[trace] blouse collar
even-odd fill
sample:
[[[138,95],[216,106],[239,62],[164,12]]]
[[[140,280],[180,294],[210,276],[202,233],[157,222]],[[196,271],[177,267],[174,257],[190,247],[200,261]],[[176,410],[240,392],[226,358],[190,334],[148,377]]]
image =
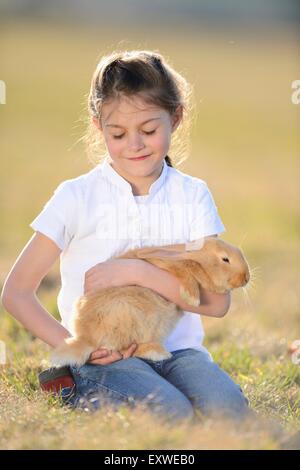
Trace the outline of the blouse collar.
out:
[[[107,155],[104,161],[100,166],[101,171],[103,176],[112,184],[120,188],[125,193],[133,195],[132,190],[130,183],[123,178],[111,165],[110,162],[113,160]],[[157,193],[165,181],[168,173],[168,166],[165,160],[163,160],[163,166],[162,171],[160,175],[150,186],[148,196],[152,196]]]

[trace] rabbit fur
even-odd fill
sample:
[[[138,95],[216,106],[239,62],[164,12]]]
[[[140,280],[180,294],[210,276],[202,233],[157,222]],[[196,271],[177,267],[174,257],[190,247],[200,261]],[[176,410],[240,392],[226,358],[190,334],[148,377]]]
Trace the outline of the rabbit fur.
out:
[[[183,311],[175,304],[167,300],[149,288],[138,286],[126,286],[122,287],[111,287],[81,296],[74,304],[74,336],[67,339],[52,352],[52,364],[56,366],[67,365],[82,365],[88,360],[91,353],[100,348],[106,348],[110,350],[118,350],[125,349],[133,343],[138,344],[134,356],[156,361],[169,358],[171,354],[164,348],[162,343],[169,335],[183,315]],[[180,282],[180,295],[190,305],[196,306],[200,305],[200,286],[204,289],[217,293],[224,293],[244,285],[248,282],[250,277],[248,264],[240,249],[218,238],[212,237],[203,238],[202,246],[193,243],[141,248],[128,251],[117,258],[130,258],[141,259],[167,271],[177,277]]]

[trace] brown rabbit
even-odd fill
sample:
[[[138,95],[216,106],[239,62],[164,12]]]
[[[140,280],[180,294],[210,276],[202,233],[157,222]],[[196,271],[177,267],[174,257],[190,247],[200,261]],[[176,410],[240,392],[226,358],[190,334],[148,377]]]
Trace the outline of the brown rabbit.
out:
[[[112,350],[120,350],[129,347],[133,342],[138,345],[134,355],[143,358],[155,360],[164,360],[172,355],[164,349],[162,344],[183,314],[182,310],[173,303],[168,301],[150,289],[140,286],[109,287],[80,297],[75,304],[74,321],[74,337],[65,339],[63,343],[53,351],[52,361],[53,365],[83,365],[88,359],[91,353],[100,347]],[[181,296],[190,305],[200,306],[200,293],[199,286],[215,293],[224,293],[229,290],[243,286],[249,281],[249,270],[248,265],[241,251],[228,243],[212,236],[192,243],[136,249],[127,252],[117,258],[139,258],[168,271],[179,279],[181,286]]]

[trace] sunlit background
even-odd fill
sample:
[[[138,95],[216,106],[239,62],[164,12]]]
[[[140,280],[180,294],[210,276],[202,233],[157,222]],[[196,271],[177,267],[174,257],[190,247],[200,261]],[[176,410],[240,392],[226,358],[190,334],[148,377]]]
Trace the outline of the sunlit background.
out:
[[[292,102],[292,81],[300,79],[299,44],[300,9],[298,1],[286,0],[245,1],[185,0],[109,0],[75,0],[32,1],[2,0],[0,6],[0,79],[6,83],[6,104],[0,104],[0,152],[1,156],[0,197],[1,222],[0,239],[1,259],[0,278],[2,282],[19,253],[32,234],[29,223],[35,218],[60,182],[92,169],[80,139],[85,132],[86,100],[92,73],[100,57],[117,49],[153,49],[163,54],[170,63],[190,81],[194,90],[194,113],[190,157],[179,169],[206,181],[213,194],[226,230],[223,239],[242,247],[254,272],[252,285],[247,292],[235,292],[230,313],[223,320],[204,319],[207,332],[206,344],[218,357],[229,344],[247,348],[263,360],[275,354],[278,361],[291,361],[285,354],[289,343],[300,338],[300,302],[299,297],[300,231],[299,202],[300,106]],[[42,283],[39,295],[47,309],[57,317],[56,298],[59,287],[58,262]],[[11,329],[7,314],[3,337],[8,342]]]

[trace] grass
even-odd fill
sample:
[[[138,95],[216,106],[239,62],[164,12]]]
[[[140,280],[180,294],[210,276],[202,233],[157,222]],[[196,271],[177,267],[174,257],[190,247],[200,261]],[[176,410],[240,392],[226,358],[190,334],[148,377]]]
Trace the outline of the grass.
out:
[[[239,429],[232,423],[209,419],[173,426],[140,410],[101,410],[93,415],[83,410],[71,411],[56,398],[40,393],[36,374],[49,365],[49,348],[29,333],[1,308],[0,314],[1,328],[0,339],[6,343],[8,363],[0,368],[0,449],[278,449],[300,448],[300,368],[291,362],[288,345],[300,338],[299,263],[299,146],[298,127],[300,107],[290,104],[290,83],[300,75],[296,52],[296,39],[287,32],[270,32],[264,37],[236,37],[233,44],[227,32],[218,35],[190,32],[185,35],[185,42],[179,44],[172,32],[159,32],[152,37],[149,31],[138,32],[88,31],[82,28],[76,33],[69,26],[55,25],[55,36],[51,24],[25,22],[5,24],[0,29],[5,44],[1,74],[7,85],[7,104],[1,108],[1,142],[0,207],[2,224],[0,235],[1,259],[0,278],[2,282],[15,259],[31,235],[29,225],[60,181],[90,170],[81,145],[74,145],[83,132],[81,117],[92,71],[98,55],[109,50],[125,37],[124,47],[160,49],[194,84],[197,115],[192,131],[192,150],[190,158],[180,170],[207,180],[227,230],[222,238],[242,247],[255,274],[249,290],[234,293],[230,312],[222,319],[203,318],[206,333],[205,344],[217,362],[240,384],[258,416]],[[38,295],[42,304],[58,319],[56,299],[59,288],[59,267],[57,262],[40,286]],[[12,59],[18,52],[18,61]]]

